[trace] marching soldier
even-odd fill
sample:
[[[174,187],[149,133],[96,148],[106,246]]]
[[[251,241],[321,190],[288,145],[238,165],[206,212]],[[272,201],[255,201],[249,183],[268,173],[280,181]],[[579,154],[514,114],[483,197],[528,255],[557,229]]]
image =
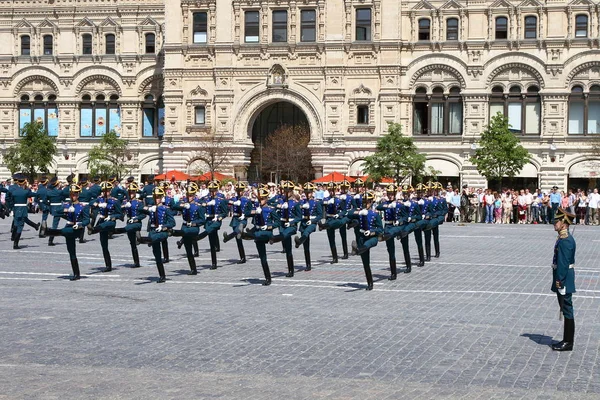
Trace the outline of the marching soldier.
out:
[[[90,202],[98,198],[102,193],[102,189],[100,185],[102,181],[99,176],[94,176],[92,179],[92,184],[89,189],[90,193],[89,196]],[[93,227],[96,223],[96,221],[98,210],[97,208],[90,208],[90,226]]]
[[[27,186],[27,182],[26,178],[23,174],[18,173],[12,177],[16,181],[16,185],[12,185],[8,189],[4,188],[0,189],[0,192],[4,192],[10,194],[13,200],[13,219],[11,240],[13,241],[13,249],[19,249],[19,243],[25,222],[36,230],[40,229],[40,224],[35,224],[28,219],[28,199],[34,197],[38,197],[37,193],[31,191]]]
[[[155,205],[154,200],[153,192],[155,187],[154,182],[154,175],[151,175],[147,177],[146,183],[140,192],[141,198],[144,202],[145,206],[150,206]]]
[[[552,349],[558,351],[572,351],[574,342],[575,327],[572,294],[576,292],[575,283],[575,273],[574,269],[575,259],[576,245],[574,237],[569,232],[569,227],[576,216],[559,207],[554,216],[554,229],[559,235],[554,247],[554,253],[552,265],[553,271],[553,279],[551,290],[556,293],[561,313],[564,318],[564,329],[563,340],[552,345]]]
[[[57,177],[53,177],[49,183],[50,186],[47,192],[47,196],[49,203],[49,213],[53,216],[52,225],[52,229],[56,230],[58,228],[62,214],[63,208],[63,201],[65,197],[65,193],[68,194],[70,193],[70,187],[59,188],[60,183]],[[54,236],[50,236],[48,240],[48,246],[54,246]],[[89,215],[88,218],[89,221]]]
[[[95,227],[91,228],[88,225],[88,234],[91,235],[98,233],[100,234],[100,242],[105,263],[105,269],[101,272],[108,272],[112,271],[112,262],[110,253],[108,248],[109,236],[115,231],[117,219],[123,221],[124,218],[121,206],[122,202],[109,194],[114,193],[112,183],[108,182],[103,182],[101,186],[103,190],[103,197],[99,197],[92,203],[92,207],[97,207],[99,210],[99,220]]]
[[[339,205],[341,213],[342,219],[342,225],[339,230],[342,244],[343,254],[342,259],[348,259],[347,231],[347,225],[352,221],[348,216],[349,212],[353,209],[354,200],[352,195],[348,193],[351,185],[348,180],[344,179],[340,185],[340,193],[339,197],[340,201]]]
[[[90,223],[89,216],[89,205],[85,206],[79,202],[79,194],[81,191],[81,187],[75,184],[68,187],[70,196],[71,204],[65,203],[57,213],[55,210],[56,215],[67,220],[66,226],[60,230],[54,228],[43,230],[44,236],[50,236],[51,239],[56,236],[61,236],[65,237],[67,249],[69,253],[70,260],[73,272],[73,276],[69,279],[72,281],[80,279],[80,271],[78,261],[76,254],[76,239],[79,238],[79,230],[84,229]]]
[[[300,225],[300,236],[295,236],[295,247],[298,248],[303,244],[306,266],[305,271],[311,271],[310,235],[316,231],[317,225],[322,218],[322,213],[323,209],[321,201],[314,199],[315,184],[308,182],[303,185],[303,189],[305,193],[305,199],[302,200],[300,206],[302,218]]]
[[[285,181],[282,186],[284,190],[283,193],[282,202],[276,207],[279,209],[280,221],[279,234],[272,237],[269,241],[270,245],[276,242],[282,241],[286,255],[288,270],[286,277],[294,277],[294,265],[291,239],[297,232],[297,226],[301,219],[301,214],[298,202],[295,199],[294,190],[295,186],[292,181]]]
[[[183,196],[180,200],[180,204],[178,206],[173,200],[170,204],[172,205],[171,208],[174,209],[173,207],[181,206],[181,203],[184,203],[197,200],[196,195],[199,189],[197,183],[191,181],[187,186],[186,193],[193,192],[193,196],[188,196],[187,199]],[[195,238],[192,242],[193,254],[194,257],[198,257],[199,255],[198,241]],[[184,245],[183,236],[182,238],[176,242],[178,250]],[[203,217],[204,211],[202,208],[201,212],[202,216],[199,226],[204,224],[204,219]],[[182,224],[182,229],[188,223],[184,220]]]
[[[167,241],[169,236],[168,231],[175,226],[175,222],[172,211],[163,203],[165,192],[161,187],[154,187],[153,200],[155,205],[143,207],[140,212],[149,216],[149,235],[145,237],[138,236],[138,243],[148,243],[152,248],[159,274],[159,278],[158,283],[164,283],[166,280],[166,276],[161,252],[161,248],[165,248],[161,244]],[[168,259],[168,254],[164,257]]]
[[[246,232],[241,236],[245,239],[253,239],[255,242],[265,277],[264,286],[271,285],[271,275],[267,260],[266,245],[273,235],[273,229],[279,225],[279,214],[275,206],[269,205],[268,201],[270,193],[268,189],[263,188],[259,188],[258,195],[259,205],[249,213],[254,216],[254,228]]]
[[[343,247],[346,236],[346,231],[342,235],[342,230],[345,226],[347,219],[343,218],[346,214],[345,210],[341,210],[340,203],[341,202],[340,198],[335,196],[335,184],[331,183],[328,185],[329,197],[324,199],[323,204],[325,211],[324,215],[325,220],[322,219],[319,223],[319,230],[327,229],[326,230],[332,256],[331,264],[338,263],[338,257],[335,239],[335,231],[339,229]],[[346,251],[342,257],[342,259],[347,259],[348,257],[346,244]]]
[[[416,226],[415,222],[413,220],[412,215],[416,215],[415,210],[412,206],[412,203],[408,197],[413,190],[412,186],[406,184],[402,186],[403,201],[402,206],[397,209],[397,215],[398,223],[401,228],[400,235],[396,235],[396,239],[401,241],[406,268],[404,273],[410,273],[412,269],[412,264],[409,246],[409,234],[413,232]]]
[[[79,180],[78,185],[82,188],[79,197],[79,201],[83,206],[88,205],[98,198],[98,196],[95,196],[95,191],[92,191],[90,187],[88,187],[88,181],[86,177],[84,177]],[[80,232],[79,243],[85,243],[86,241],[84,238],[85,233],[85,229],[81,229]]]
[[[423,247],[423,235],[422,233],[423,227],[427,225],[427,221],[424,221],[422,215],[422,208],[421,208],[424,203],[422,199],[412,198],[410,199],[409,214],[409,222],[413,222],[415,225],[413,232],[417,246],[418,250],[419,258],[419,262],[416,266],[423,267],[425,264],[425,259]],[[423,184],[417,184],[417,190],[423,190]]]
[[[139,253],[137,247],[137,240],[138,232],[141,232],[142,226],[141,221],[147,216],[140,211],[144,206],[143,201],[138,198],[139,187],[134,181],[128,185],[129,200],[124,203],[122,207],[125,211],[125,216],[127,219],[127,223],[125,227],[115,229],[114,234],[126,233],[130,244],[134,264],[133,268],[137,268],[141,267],[139,259]]]
[[[421,198],[423,202],[422,208],[423,218],[427,223],[423,228],[423,231],[425,239],[425,252],[426,256],[425,261],[427,262],[431,261],[431,238],[433,229],[438,229],[439,221],[435,210],[437,203],[437,198],[433,194],[433,182],[429,182],[424,186],[424,190],[428,191],[428,195]]]
[[[219,185],[215,180],[208,183],[209,195],[203,199],[201,204],[205,211],[205,216],[204,231],[198,235],[198,240],[201,240],[208,236],[211,255],[211,270],[217,269],[217,257],[216,253],[218,250],[218,231],[221,227],[223,219],[227,217],[228,211],[226,199],[218,194]]]
[[[223,234],[224,238],[223,242],[226,243],[230,240],[235,237],[240,259],[236,264],[241,264],[246,263],[245,251],[241,237],[247,224],[247,214],[252,210],[252,202],[250,198],[244,196],[244,192],[248,189],[246,183],[242,182],[236,182],[235,187],[237,195],[233,197],[229,200],[229,204],[232,208],[232,219],[230,223],[232,231],[229,235],[226,231]]]
[[[42,229],[47,229],[47,221],[49,214],[49,206],[47,194],[48,190],[47,187],[49,180],[47,176],[43,175],[38,183],[37,195],[38,195],[40,211],[42,212],[42,218],[41,225],[39,233],[39,237],[43,237],[42,233]]]
[[[186,253],[190,269],[189,275],[197,275],[197,268],[193,251],[193,246],[199,233],[199,227],[204,221],[204,209],[196,201],[196,194],[198,189],[197,184],[193,183],[187,186],[187,202],[182,202],[178,204],[172,204],[171,209],[175,211],[182,211],[183,220],[183,224],[180,230],[173,231],[173,236],[181,236]]]
[[[434,194],[434,201],[433,218],[437,219],[438,223],[433,226],[432,230],[434,245],[435,254],[434,255],[435,258],[440,258],[439,226],[444,223],[447,213],[447,203],[445,199],[441,194],[441,190],[443,189],[443,185],[439,182],[435,182],[433,187],[435,191]]]
[[[361,235],[357,240],[352,242],[353,252],[361,256],[362,261],[365,272],[367,282],[367,286],[366,290],[373,290],[373,279],[370,264],[370,249],[378,244],[378,235],[383,234],[383,227],[380,214],[371,207],[374,200],[374,193],[369,191],[363,197],[363,204],[364,208],[358,212],[354,211],[352,217],[354,218],[358,217],[360,222],[360,231]]]
[[[376,208],[378,211],[382,211],[384,216],[383,221],[383,234],[380,240],[385,241],[388,253],[391,273],[389,280],[397,280],[397,267],[396,263],[394,238],[402,232],[402,227],[400,227],[398,216],[398,209],[403,207],[403,203],[397,203],[395,198],[397,191],[396,185],[391,184],[386,187],[386,192],[387,198],[383,198],[380,203]]]
[[[120,182],[117,177],[118,176],[112,176],[109,180],[109,182],[113,187],[109,196],[116,199],[121,203],[126,199],[128,198],[128,192],[121,186]],[[133,182],[133,176],[132,178],[131,176],[132,180]]]

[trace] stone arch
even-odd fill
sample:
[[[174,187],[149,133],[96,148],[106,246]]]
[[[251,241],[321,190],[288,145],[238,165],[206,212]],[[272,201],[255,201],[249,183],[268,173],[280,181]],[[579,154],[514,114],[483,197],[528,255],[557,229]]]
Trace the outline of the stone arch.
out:
[[[245,98],[240,100],[238,110],[233,114],[237,116],[234,123],[234,142],[243,142],[248,144],[252,143],[252,126],[258,115],[266,108],[270,105],[279,102],[287,102],[296,106],[305,114],[309,124],[311,139],[311,143],[318,143],[322,141],[323,137],[323,123],[319,112],[313,104],[320,104],[320,102],[313,103],[305,96],[297,91],[288,89],[276,90],[271,90],[267,89],[258,92],[248,93]]]
[[[579,75],[585,71],[589,71],[592,73],[586,79],[593,79],[598,80],[600,77],[600,61],[590,61],[578,65],[571,70],[567,76],[567,78],[565,81],[566,87],[570,86],[573,80],[578,79],[583,79]]]
[[[113,88],[118,94],[120,97],[122,94],[121,87],[114,79],[110,77],[105,75],[99,74],[88,76],[80,81],[76,88],[76,92],[77,94],[81,93],[86,86],[91,83],[95,81],[100,82],[105,82]]]
[[[462,165],[461,161],[451,155],[442,153],[428,153],[426,156],[426,163],[427,161],[431,162],[433,160],[440,160],[446,163],[452,164],[456,169],[458,173],[462,172],[463,165]]]
[[[451,66],[443,64],[431,64],[422,67],[413,74],[410,81],[410,88],[413,89],[417,84],[418,79],[421,84],[423,81],[423,77],[428,76],[431,72],[431,84],[436,83],[445,87],[449,85],[443,83],[445,82],[458,82],[462,90],[466,88],[466,82],[463,75],[455,68]],[[435,77],[434,75],[439,75],[439,77]]]
[[[541,89],[545,87],[545,81],[542,74],[540,73],[538,69],[533,66],[519,62],[508,62],[510,63],[505,63],[493,69],[488,75],[486,83],[487,88],[491,90],[492,85],[497,84],[494,81],[499,75],[507,70],[511,70],[525,71],[532,75],[533,79],[537,81]],[[521,82],[522,78],[514,78],[515,83]],[[508,78],[509,82],[512,79]],[[523,85],[519,83],[521,86]]]
[[[164,77],[162,73],[154,73],[144,78],[137,86],[138,88],[138,95],[142,96],[142,95],[146,93],[161,94],[164,90]],[[142,77],[142,74],[137,75]],[[156,70],[153,67],[152,70]]]
[[[139,170],[141,174],[155,174],[155,165],[162,171],[162,163],[163,161],[161,157],[154,154],[145,157],[139,160]]]
[[[87,67],[80,70],[73,76],[73,85],[75,88],[75,93],[77,97],[85,85],[95,79],[103,79],[110,83],[115,89],[118,95],[122,97],[122,91],[123,83],[120,74],[112,68],[104,66],[97,66],[93,67]]]
[[[43,67],[37,67],[33,69],[28,68],[15,75],[13,78],[15,83],[13,91],[13,95],[17,96],[23,88],[26,85],[34,81],[39,80],[47,84],[51,87],[53,92],[58,96],[59,92],[59,87],[58,76],[51,70],[47,68]],[[47,75],[40,75],[41,70]],[[21,75],[26,75],[22,78],[19,78]],[[31,71],[31,75],[27,74]]]

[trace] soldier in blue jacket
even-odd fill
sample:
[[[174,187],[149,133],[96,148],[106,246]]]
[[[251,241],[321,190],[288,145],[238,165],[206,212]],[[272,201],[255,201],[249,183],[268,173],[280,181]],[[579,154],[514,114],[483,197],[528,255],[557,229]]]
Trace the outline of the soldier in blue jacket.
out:
[[[102,181],[100,177],[96,175],[92,179],[92,184],[89,189],[89,195],[90,201],[94,200],[100,196],[102,192],[101,186],[100,185]],[[90,224],[92,228],[96,223],[97,214],[98,210],[97,208],[91,208],[90,213]]]
[[[319,230],[327,229],[326,230],[332,256],[331,264],[338,263],[338,256],[335,238],[335,231],[339,229],[342,242],[344,253],[341,259],[347,259],[348,257],[346,239],[346,224],[348,220],[345,218],[347,214],[346,210],[342,208],[341,199],[335,195],[336,188],[334,183],[330,183],[328,186],[329,197],[323,199],[323,203],[324,213],[323,218],[319,223]]]
[[[49,188],[47,192],[47,195],[49,203],[49,212],[53,217],[52,224],[51,228],[56,230],[58,228],[62,214],[63,206],[63,201],[66,193],[68,196],[70,188],[68,186],[64,188],[60,188],[60,183],[57,177],[53,177],[49,183]],[[54,246],[54,236],[50,236],[48,242],[48,246]]]
[[[366,290],[373,290],[373,279],[370,264],[370,249],[378,244],[378,236],[383,233],[383,226],[381,217],[378,211],[372,209],[372,205],[375,197],[373,192],[367,191],[363,197],[363,209],[359,211],[353,211],[353,215],[357,213],[360,221],[360,235],[357,240],[352,242],[353,253],[360,255],[362,260],[367,282],[367,286]]]
[[[150,206],[154,205],[154,201],[153,192],[155,187],[154,180],[155,179],[154,175],[149,175],[144,186],[141,190],[140,193],[141,198],[146,206]]]
[[[295,236],[295,247],[298,248],[303,245],[306,266],[305,271],[311,271],[311,265],[310,240],[310,235],[316,231],[317,225],[322,218],[322,210],[323,212],[322,202],[314,198],[315,184],[308,182],[303,185],[305,197],[300,203],[302,219],[300,223],[300,236]]]
[[[84,205],[90,205],[93,201],[97,199],[98,195],[95,195],[95,191],[92,191],[90,186],[88,185],[88,181],[86,177],[82,177],[77,184],[81,187],[81,192],[79,196],[79,202]],[[84,238],[85,232],[85,228],[80,231],[79,243],[85,243],[86,241]]]
[[[79,236],[79,230],[84,229],[90,223],[89,218],[89,206],[81,204],[78,199],[81,191],[81,187],[75,184],[67,188],[69,189],[71,204],[66,203],[56,214],[60,217],[66,219],[67,222],[65,227],[61,229],[52,229],[43,230],[44,235],[52,237],[57,236],[61,236],[65,237],[67,248],[70,258],[73,274],[70,280],[80,280],[80,273],[78,261],[76,254],[76,240]]]
[[[244,195],[244,193],[248,188],[246,183],[242,182],[237,182],[235,185],[236,195],[228,201],[232,211],[232,218],[230,224],[232,231],[231,233],[223,232],[223,242],[226,243],[235,237],[240,259],[236,264],[241,264],[246,263],[245,249],[241,238],[245,228],[247,225],[247,219],[248,215],[252,209],[252,200]]]
[[[24,174],[17,173],[12,177],[16,181],[16,185],[12,185],[7,189],[1,187],[0,192],[4,192],[11,195],[13,202],[13,219],[11,240],[13,241],[13,249],[19,249],[19,243],[23,228],[26,223],[31,226],[37,231],[40,227],[40,224],[35,224],[28,219],[28,200],[33,197],[37,198],[37,194],[29,189],[27,185],[27,180]]]
[[[143,207],[140,212],[149,216],[149,235],[145,237],[138,236],[138,243],[146,243],[151,246],[159,274],[158,284],[166,282],[166,276],[161,251],[162,248],[161,243],[168,240],[169,235],[168,231],[175,226],[175,220],[172,212],[163,202],[165,194],[164,190],[159,187],[154,187],[153,200],[155,205]]]
[[[294,277],[294,265],[292,249],[292,237],[297,233],[297,226],[301,219],[301,214],[299,204],[295,198],[294,191],[295,186],[293,182],[288,180],[282,184],[283,189],[283,195],[280,203],[276,206],[278,209],[280,217],[280,221],[279,234],[272,237],[269,241],[270,244],[277,242],[283,241],[283,245],[285,251],[288,270],[286,277]]]
[[[414,197],[410,199],[409,214],[409,222],[415,223],[413,233],[418,250],[419,258],[419,262],[417,265],[422,268],[425,264],[425,259],[423,247],[423,233],[422,235],[423,228],[427,226],[427,221],[423,220],[422,208],[425,204],[423,199],[419,199],[418,197]],[[417,184],[417,190],[423,190],[422,184]]]
[[[115,229],[114,234],[126,233],[130,244],[134,264],[133,268],[137,268],[141,267],[139,259],[139,253],[137,247],[137,236],[143,227],[141,221],[147,216],[139,211],[145,206],[142,200],[138,199],[139,186],[134,182],[128,185],[128,189],[129,199],[125,201],[122,207],[124,211],[127,224],[125,227]]]
[[[423,189],[428,193],[422,197],[423,203],[422,207],[423,219],[428,223],[423,227],[423,231],[425,239],[425,255],[426,253],[425,261],[429,262],[431,259],[431,238],[433,229],[438,229],[439,223],[436,210],[438,201],[437,196],[434,196],[433,190],[434,182],[428,182]]]
[[[553,278],[551,290],[556,292],[560,309],[564,318],[564,329],[563,340],[552,345],[552,349],[558,351],[572,351],[574,342],[575,327],[572,294],[576,292],[575,283],[575,273],[574,269],[575,259],[576,245],[574,237],[569,232],[569,227],[576,216],[559,207],[554,215],[554,229],[558,233],[558,237],[554,247],[554,253],[552,265],[553,273]]]
[[[195,260],[195,256],[193,250],[193,246],[199,233],[199,226],[201,226],[204,221],[204,209],[196,201],[196,193],[198,188],[194,182],[187,187],[187,201],[183,201],[177,204],[173,203],[170,208],[175,211],[181,211],[183,218],[183,224],[180,230],[173,230],[173,236],[181,236],[183,241],[190,269],[190,275],[197,275],[197,268]]]
[[[228,213],[227,202],[225,198],[218,194],[219,185],[215,180],[208,183],[209,195],[202,199],[201,205],[205,211],[204,220],[204,230],[197,236],[198,240],[201,240],[208,236],[211,255],[211,270],[217,269],[217,254],[219,241],[218,234],[218,230],[221,228],[222,220],[226,218]]]
[[[39,237],[43,237],[42,233],[42,229],[47,229],[47,221],[49,214],[49,203],[47,195],[48,190],[47,187],[49,180],[46,175],[42,175],[38,183],[37,194],[38,195],[40,211],[42,212],[42,218],[41,225],[39,233]]]
[[[385,242],[388,253],[391,273],[389,280],[397,280],[397,270],[394,238],[401,234],[404,229],[400,226],[398,209],[405,206],[401,202],[396,202],[397,186],[393,184],[389,184],[386,188],[386,192],[387,198],[383,198],[376,209],[383,212],[383,225],[384,223],[383,234],[380,239]]]

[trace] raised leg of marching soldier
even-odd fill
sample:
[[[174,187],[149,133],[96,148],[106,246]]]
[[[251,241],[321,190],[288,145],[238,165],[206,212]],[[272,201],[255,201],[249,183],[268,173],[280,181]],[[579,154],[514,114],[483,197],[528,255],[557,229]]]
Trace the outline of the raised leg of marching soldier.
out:
[[[335,240],[335,229],[330,228],[326,230],[332,256],[332,259],[331,264],[339,263],[338,262],[338,257],[336,245]]]
[[[40,228],[41,224],[39,223],[35,223],[33,222],[26,216],[24,220],[25,223],[36,230],[37,232]]]
[[[57,230],[61,219],[59,216],[53,215],[52,226],[52,230]],[[49,234],[50,238],[49,236],[48,246],[54,246],[54,237],[56,236],[50,236]]]
[[[435,252],[434,256],[435,258],[439,258],[440,256],[440,252],[439,233],[439,227],[435,226],[432,230],[434,245]]]
[[[425,260],[423,246],[423,239],[422,230],[419,228],[415,228],[414,233],[415,241],[417,245],[418,249],[419,258],[419,262],[418,266],[423,267],[425,263]]]
[[[425,239],[425,261],[427,262],[431,261],[431,229],[427,229],[423,231]]]

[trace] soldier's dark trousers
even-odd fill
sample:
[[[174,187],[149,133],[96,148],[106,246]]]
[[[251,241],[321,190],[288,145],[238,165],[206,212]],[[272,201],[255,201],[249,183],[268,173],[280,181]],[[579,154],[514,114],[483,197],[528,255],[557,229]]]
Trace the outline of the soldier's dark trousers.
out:
[[[377,237],[373,237],[367,238],[362,234],[357,240],[357,244],[359,248],[366,248],[366,250],[360,254],[364,269],[366,277],[367,283],[367,290],[373,290],[373,279],[371,270],[370,265],[370,249],[377,245],[378,241]]]
[[[390,267],[391,277],[394,278],[396,277],[397,273],[396,259],[395,252],[395,239],[396,238],[392,237],[386,241],[386,247],[388,252]]]
[[[136,268],[140,267],[139,254],[137,247],[136,235],[141,229],[142,225],[139,221],[138,223],[128,223],[125,227],[119,228],[115,228],[114,231],[115,234],[119,234],[126,233],[130,244],[134,265],[133,267]]]
[[[434,227],[432,230],[434,246],[435,252],[434,257],[437,258],[440,256],[440,252],[439,233],[439,227]]]
[[[261,265],[265,276],[265,281],[262,285],[270,285],[271,281],[271,275],[267,260],[266,244],[272,236],[272,231],[257,231],[253,234],[258,254],[261,261]]]
[[[80,272],[78,262],[76,254],[76,239],[78,238],[79,232],[75,230],[70,227],[66,227],[62,229],[47,229],[46,235],[52,238],[56,236],[65,236],[66,245],[69,255],[73,272],[72,280],[80,278]]]
[[[335,229],[330,228],[326,230],[332,256],[332,263],[337,263],[338,261],[338,257],[336,245],[335,240]]]
[[[193,243],[195,242],[195,238],[193,237],[184,236],[183,238],[185,250],[186,250],[186,254],[190,269],[190,274],[194,274],[194,276],[197,272],[197,268],[194,256],[193,249]]]
[[[159,275],[159,282],[164,281],[166,275],[165,273],[164,266],[162,258],[161,246],[161,242],[157,241],[152,243],[152,249],[156,264]]]
[[[404,236],[406,237],[400,238],[401,242],[406,268],[405,273],[409,273],[411,272],[412,264],[410,255],[409,244],[409,236]]]
[[[419,260],[419,266],[423,266],[425,261],[424,253],[423,248],[423,239],[422,230],[419,228],[415,228],[414,231],[415,242],[416,242],[418,248]]]
[[[311,264],[310,243],[310,236],[306,236],[306,238],[304,242],[303,243],[303,247],[305,259],[306,266],[305,271],[309,271],[312,269]]]
[[[423,231],[425,239],[425,252],[426,256],[425,257],[425,261],[430,261],[431,259],[431,231],[432,230],[428,229]]]

